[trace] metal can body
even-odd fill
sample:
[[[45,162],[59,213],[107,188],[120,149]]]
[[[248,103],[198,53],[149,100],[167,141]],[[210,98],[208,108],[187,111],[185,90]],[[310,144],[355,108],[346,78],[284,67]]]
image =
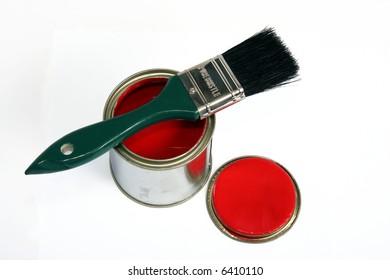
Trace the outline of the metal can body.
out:
[[[175,205],[185,201],[193,196],[204,186],[211,172],[211,144],[215,121],[215,116],[194,122],[178,120],[167,121],[147,128],[126,140],[110,151],[109,155],[112,175],[117,185],[126,196],[142,204],[159,207]],[[142,105],[159,93],[160,85],[178,72],[165,69],[153,69],[138,73],[127,78],[116,87],[108,98],[104,111],[104,119],[108,119]],[[139,103],[133,108],[134,103]]]

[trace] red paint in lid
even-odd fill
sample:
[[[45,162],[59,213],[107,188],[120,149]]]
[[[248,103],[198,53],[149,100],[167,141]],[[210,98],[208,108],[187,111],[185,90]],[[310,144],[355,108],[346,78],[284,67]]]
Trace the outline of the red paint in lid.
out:
[[[285,168],[273,161],[262,157],[244,157],[233,160],[221,167],[215,174],[210,184],[208,197],[209,211],[218,227],[228,235],[233,238],[245,241],[261,242],[274,238],[287,230],[293,223],[298,213],[300,201],[299,192],[295,181]]]
[[[170,120],[155,124],[151,126],[147,127],[131,136],[123,141],[124,146],[134,153],[142,157],[155,160],[161,160],[175,158],[191,150],[199,142],[203,135],[206,128],[206,120],[193,121],[179,120]],[[141,106],[149,102],[159,94],[169,80],[165,78],[146,78],[135,83],[128,87],[121,95],[118,100],[114,110],[114,117],[136,109]]]

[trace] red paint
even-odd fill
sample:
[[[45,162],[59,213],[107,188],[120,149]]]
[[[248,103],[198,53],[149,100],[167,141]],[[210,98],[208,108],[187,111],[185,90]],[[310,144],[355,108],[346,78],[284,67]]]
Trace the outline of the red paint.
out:
[[[214,210],[220,222],[230,230],[241,235],[251,237],[258,237],[274,233],[288,222],[292,216],[294,212],[297,201],[294,182],[286,171],[276,163],[267,159],[255,157],[248,157],[237,160],[231,163],[221,171],[215,182],[212,195]]]
[[[203,135],[206,124],[205,120],[194,121],[174,120],[169,120],[152,125],[138,132],[122,142],[128,149],[140,156],[151,159],[160,160],[173,158],[181,155],[187,152],[196,145]],[[114,112],[114,117],[135,109],[149,102],[159,94],[167,82],[167,78],[149,78],[140,81],[128,87],[118,99]]]

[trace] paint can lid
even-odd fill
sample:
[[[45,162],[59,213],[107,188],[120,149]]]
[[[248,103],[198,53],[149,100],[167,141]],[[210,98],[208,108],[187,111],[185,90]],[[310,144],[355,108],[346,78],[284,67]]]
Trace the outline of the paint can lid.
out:
[[[262,242],[274,239],[287,231],[292,225],[296,219],[300,208],[300,194],[296,182],[290,173],[281,165],[267,158],[255,156],[247,156],[234,159],[221,166],[214,174],[211,179],[208,187],[207,196],[207,204],[209,213],[214,223],[223,233],[232,238],[240,241],[251,242]]]

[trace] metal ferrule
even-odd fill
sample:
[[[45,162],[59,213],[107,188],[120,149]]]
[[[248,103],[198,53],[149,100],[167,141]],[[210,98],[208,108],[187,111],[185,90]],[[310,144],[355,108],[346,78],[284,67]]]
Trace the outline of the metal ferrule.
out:
[[[205,118],[245,98],[244,90],[226,62],[222,55],[220,55],[184,71],[178,74],[182,82],[192,99],[197,108],[201,118]]]

